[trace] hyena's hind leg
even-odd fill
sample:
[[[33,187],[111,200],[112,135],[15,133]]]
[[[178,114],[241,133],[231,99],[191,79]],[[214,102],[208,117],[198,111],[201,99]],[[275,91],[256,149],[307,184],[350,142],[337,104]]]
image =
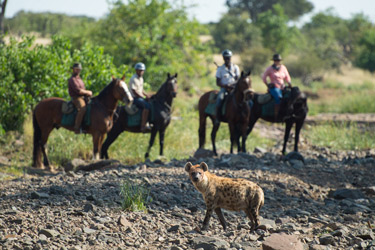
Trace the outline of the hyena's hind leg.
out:
[[[251,208],[248,208],[244,210],[251,223],[251,227],[250,231],[254,231],[259,224],[259,222],[257,226],[257,221],[256,216],[255,218]]]

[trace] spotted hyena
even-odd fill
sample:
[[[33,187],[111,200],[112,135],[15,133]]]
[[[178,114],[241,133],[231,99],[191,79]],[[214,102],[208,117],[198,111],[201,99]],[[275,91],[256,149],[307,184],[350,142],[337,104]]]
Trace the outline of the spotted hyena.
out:
[[[239,179],[220,177],[208,172],[208,165],[204,162],[198,165],[193,166],[191,162],[185,164],[185,169],[189,174],[189,176],[193,184],[199,192],[201,192],[207,208],[205,217],[203,223],[202,230],[207,229],[212,212],[215,211],[219,219],[222,226],[226,231],[226,223],[222,213],[221,208],[234,211],[244,211],[252,223],[251,230],[253,230],[257,228],[259,224],[259,209],[264,205],[264,194],[262,189],[256,184],[248,180],[237,178]]]

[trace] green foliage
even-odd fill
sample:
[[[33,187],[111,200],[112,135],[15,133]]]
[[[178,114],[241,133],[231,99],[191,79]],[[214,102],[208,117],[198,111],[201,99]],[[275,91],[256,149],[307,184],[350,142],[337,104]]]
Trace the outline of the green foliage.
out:
[[[371,29],[373,30],[369,30],[364,33],[359,43],[362,47],[362,49],[357,58],[355,64],[359,67],[368,70],[373,73],[374,71],[375,73],[375,28]]]
[[[120,194],[121,194],[123,198],[122,203],[122,207],[124,210],[135,211],[142,211],[146,213],[147,209],[146,207],[147,203],[151,202],[150,191],[151,190],[143,185],[132,182],[130,180],[126,180],[121,186],[121,189]]]
[[[288,19],[284,12],[282,6],[278,4],[274,4],[272,10],[268,10],[260,14],[256,24],[262,31],[263,41],[263,46],[269,49],[275,53],[283,53],[288,47],[288,42],[291,35],[291,31],[288,27],[287,23]]]
[[[70,16],[62,14],[46,13],[35,13],[20,11],[13,17],[5,20],[5,32],[12,34],[19,35],[32,32],[38,32],[42,37],[55,35],[56,34],[64,34],[69,33],[73,31],[84,30],[83,28],[95,23],[95,19],[93,18],[82,16]],[[78,33],[81,35],[83,33]]]
[[[245,50],[241,55],[242,64],[244,65],[244,68],[251,68],[253,74],[257,74],[258,75],[263,73],[266,67],[270,62],[272,51],[263,47],[255,47],[248,50]]]
[[[220,49],[219,51],[229,48],[236,52],[241,52],[245,50],[250,47],[252,48],[261,46],[262,38],[261,34],[261,30],[250,22],[246,14],[243,14],[239,16],[228,13],[224,15],[212,30],[212,35],[214,39],[216,47]]]
[[[336,150],[357,150],[370,149],[375,147],[375,135],[373,131],[364,131],[359,128],[356,124],[343,124],[339,125],[327,124],[326,125],[314,126],[308,129],[309,131],[305,135],[310,142],[314,145],[326,147],[329,147]]]
[[[313,4],[307,0],[227,0],[226,3],[232,12],[241,12],[246,9],[250,17],[253,22],[257,22],[260,14],[272,9],[275,4],[280,4],[285,9],[285,13],[289,20],[297,20],[301,16],[306,13],[310,12],[313,8]]]
[[[199,35],[204,27],[195,20],[190,21],[183,6],[174,8],[165,0],[129,0],[125,4],[119,1],[115,3],[108,16],[98,22],[97,27],[91,34],[92,41],[96,44],[102,45],[107,53],[114,55],[114,60],[117,65],[124,63],[130,67],[133,67],[135,63],[141,61],[145,63],[147,68],[144,78],[155,90],[166,78],[167,72],[173,73],[179,72],[179,79],[190,78],[204,73],[205,68],[201,66],[208,47],[200,42]]]
[[[0,105],[2,108],[0,115],[1,126],[5,131],[14,130],[21,130],[25,117],[38,102],[43,99],[49,97],[57,97],[68,98],[67,81],[70,76],[70,69],[73,62],[78,61],[82,63],[83,69],[81,76],[87,87],[97,94],[111,79],[111,75],[120,76],[121,74],[113,64],[111,56],[103,54],[103,48],[87,44],[83,46],[82,50],[75,50],[71,53],[71,44],[67,39],[57,36],[53,36],[53,43],[49,46],[33,46],[34,37],[25,37],[19,43],[12,38],[8,45],[4,44],[0,44],[0,79]],[[127,67],[121,66],[119,71],[124,73]]]

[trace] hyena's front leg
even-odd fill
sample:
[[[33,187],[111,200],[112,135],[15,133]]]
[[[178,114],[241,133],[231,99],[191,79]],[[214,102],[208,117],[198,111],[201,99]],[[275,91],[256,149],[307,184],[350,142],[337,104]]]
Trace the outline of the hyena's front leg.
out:
[[[211,208],[207,207],[206,213],[203,223],[201,230],[204,231],[202,230],[207,230],[207,229],[209,225],[209,221],[211,217],[213,212],[213,208],[209,207]]]
[[[219,208],[219,207],[215,209],[215,211],[218,217],[220,222],[223,227],[224,231],[225,231],[227,227],[224,217],[222,213],[221,208]]]

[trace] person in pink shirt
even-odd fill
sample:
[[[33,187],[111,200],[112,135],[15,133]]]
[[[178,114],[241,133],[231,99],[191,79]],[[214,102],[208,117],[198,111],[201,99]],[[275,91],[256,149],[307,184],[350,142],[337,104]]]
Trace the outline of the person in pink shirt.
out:
[[[281,64],[282,58],[280,54],[274,54],[272,60],[275,62],[267,68],[263,74],[262,79],[266,85],[270,94],[271,94],[275,101],[274,118],[276,123],[278,117],[282,95],[282,91],[285,87],[285,81],[291,88],[291,78],[287,69],[284,65]],[[267,82],[267,77],[269,78],[270,82]]]

